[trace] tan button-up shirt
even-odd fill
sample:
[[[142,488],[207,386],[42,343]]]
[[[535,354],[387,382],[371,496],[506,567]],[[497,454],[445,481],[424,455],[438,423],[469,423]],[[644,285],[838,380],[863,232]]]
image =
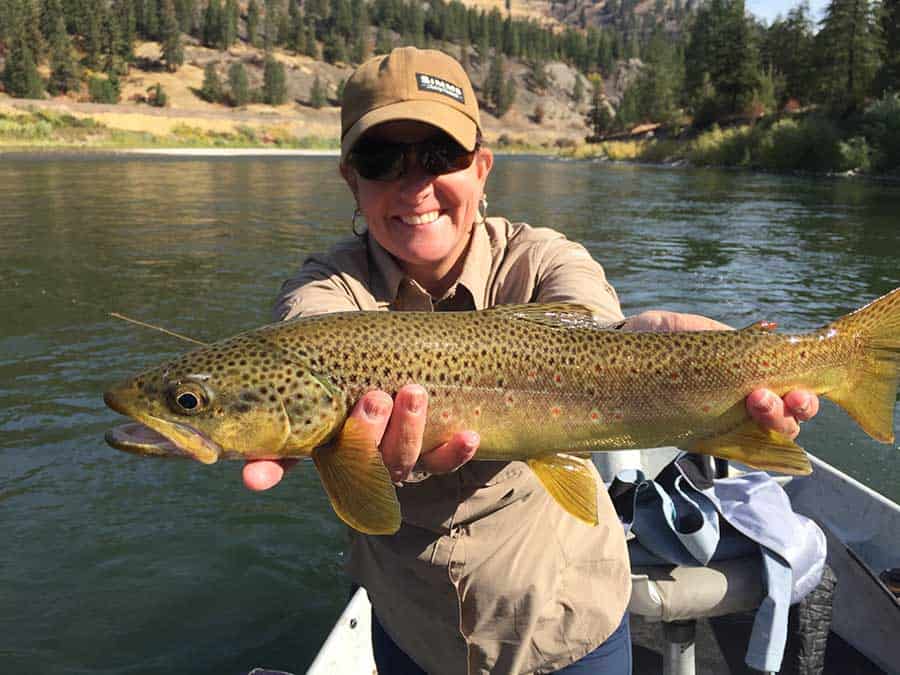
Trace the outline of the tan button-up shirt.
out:
[[[394,536],[351,535],[348,573],[368,591],[380,623],[399,646],[428,673],[454,675],[466,673],[543,673],[561,669],[596,648],[618,627],[630,595],[630,573],[623,532],[605,490],[599,493],[600,525],[589,527],[561,510],[524,462],[472,461],[449,475],[418,475],[398,489],[403,519],[401,528]],[[347,310],[459,311],[526,302],[574,301],[593,307],[598,318],[613,321],[621,318],[618,300],[601,267],[581,245],[569,241],[555,231],[491,217],[475,228],[459,281],[437,300],[404,274],[391,256],[370,237],[343,242],[325,255],[310,257],[296,276],[285,283],[275,311],[277,319]]]

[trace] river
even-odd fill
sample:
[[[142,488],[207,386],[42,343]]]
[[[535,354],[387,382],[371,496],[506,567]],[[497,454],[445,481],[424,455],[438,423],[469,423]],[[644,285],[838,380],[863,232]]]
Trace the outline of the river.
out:
[[[266,322],[280,282],[311,253],[349,234],[353,203],[337,172],[335,158],[156,158],[56,155],[0,155],[0,598],[0,669],[5,672],[238,674],[260,665],[304,672],[349,591],[341,569],[344,534],[310,466],[298,466],[276,490],[256,495],[242,488],[239,463],[200,464],[133,457],[106,447],[102,434],[119,420],[100,400],[105,385],[189,347],[175,338],[107,317],[114,310],[208,342]],[[814,328],[900,285],[900,186],[853,179],[773,176],[726,171],[677,169],[501,156],[488,183],[489,213],[556,228],[587,245],[617,288],[626,314],[658,307],[705,314],[739,327],[764,318],[791,329]],[[800,436],[804,447],[896,501],[900,499],[900,456],[897,445],[876,444],[831,404]]]

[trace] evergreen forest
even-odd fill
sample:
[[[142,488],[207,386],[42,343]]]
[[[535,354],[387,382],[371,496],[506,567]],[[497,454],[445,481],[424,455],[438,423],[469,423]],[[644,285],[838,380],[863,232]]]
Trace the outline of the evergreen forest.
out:
[[[900,148],[900,61],[900,0],[831,0],[820,20],[814,20],[806,0],[767,25],[748,13],[743,0],[658,0],[650,9],[634,0],[607,0],[601,3],[566,3],[567,11],[551,1],[551,13],[558,21],[518,18],[495,7],[489,11],[454,0],[81,0],[0,0],[0,53],[3,63],[1,88],[12,97],[35,98],[73,94],[99,102],[118,102],[120,78],[136,65],[135,45],[144,40],[159,43],[159,67],[174,73],[183,65],[186,43],[224,51],[239,43],[261,50],[264,71],[259,88],[251,88],[243,64],[232,64],[225,74],[207,66],[199,96],[209,101],[237,106],[252,102],[279,105],[288,101],[283,64],[272,56],[278,49],[333,64],[354,64],[403,44],[441,48],[457,56],[468,70],[477,61],[484,79],[474,81],[484,107],[500,118],[515,104],[518,87],[545,88],[548,62],[563,62],[581,73],[568,95],[577,103],[586,102],[593,141],[646,124],[660,125],[658,134],[673,136],[744,125],[765,119],[778,125],[786,115],[801,135],[830,135],[847,145],[841,152],[866,155],[864,165],[892,171]],[[623,92],[607,96],[609,79],[623,63],[631,64],[633,74]],[[320,107],[328,102],[317,76],[305,105]],[[529,75],[524,83],[509,76],[509,63],[527,64]],[[149,104],[166,105],[166,92],[159,85],[146,96]],[[535,109],[533,118],[538,124],[544,112]]]

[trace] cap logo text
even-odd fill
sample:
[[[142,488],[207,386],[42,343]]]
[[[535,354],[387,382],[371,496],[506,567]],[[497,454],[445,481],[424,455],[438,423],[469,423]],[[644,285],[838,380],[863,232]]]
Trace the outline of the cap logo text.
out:
[[[461,104],[465,104],[464,94],[462,89],[456,85],[448,81],[426,74],[420,73],[416,73],[416,78],[419,90],[424,91],[441,94],[449,97]]]

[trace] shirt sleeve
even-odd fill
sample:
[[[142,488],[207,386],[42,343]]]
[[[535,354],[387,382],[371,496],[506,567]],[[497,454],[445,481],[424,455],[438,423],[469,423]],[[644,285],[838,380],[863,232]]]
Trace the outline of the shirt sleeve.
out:
[[[540,259],[535,266],[538,277],[535,292],[535,301],[544,303],[553,302],[573,302],[585,305],[593,309],[596,320],[612,323],[620,321],[623,317],[616,292],[607,280],[603,268],[582,245],[563,238],[549,239],[538,253]]]
[[[338,269],[323,259],[314,256],[307,259],[297,274],[283,284],[273,311],[273,317],[276,322],[302,316],[310,316],[334,312],[360,310],[359,306],[349,287],[343,279]]]

